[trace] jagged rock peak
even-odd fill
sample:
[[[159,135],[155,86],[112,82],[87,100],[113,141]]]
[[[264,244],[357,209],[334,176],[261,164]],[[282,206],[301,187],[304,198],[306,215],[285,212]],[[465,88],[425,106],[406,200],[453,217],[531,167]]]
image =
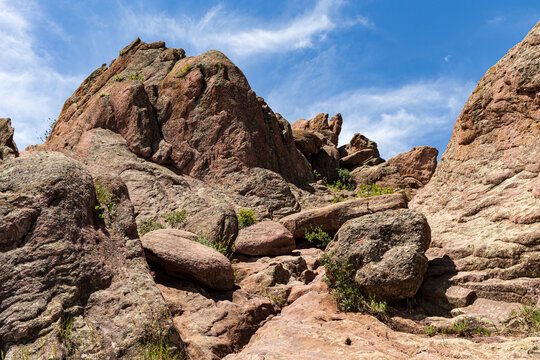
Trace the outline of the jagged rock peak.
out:
[[[0,118],[0,162],[8,158],[13,157],[17,157],[19,154],[18,149],[13,139],[14,130],[11,126],[11,118]]]
[[[170,164],[184,174],[210,181],[219,179],[228,174],[249,168],[258,167],[277,172],[290,181],[299,183],[311,178],[311,170],[307,162],[295,147],[290,126],[281,116],[277,116],[262,99],[257,97],[241,70],[219,51],[212,50],[198,56],[186,57],[183,49],[166,48],[165,42],[145,43],[137,39],[121,51],[119,57],[108,67],[104,64],[90,75],[66,102],[45,147],[56,150],[71,150],[76,147],[83,132],[96,128],[108,129],[118,133],[126,140],[131,151],[140,156],[161,164]]]

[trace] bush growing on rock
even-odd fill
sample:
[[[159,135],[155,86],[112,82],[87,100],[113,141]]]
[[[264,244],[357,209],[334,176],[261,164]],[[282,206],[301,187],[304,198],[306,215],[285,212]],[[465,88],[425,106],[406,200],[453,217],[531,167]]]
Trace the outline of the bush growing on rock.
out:
[[[324,249],[332,239],[329,235],[329,234],[322,230],[323,229],[319,226],[318,226],[305,231],[305,236],[304,236],[307,241],[313,244],[318,248]]]
[[[151,231],[157,230],[160,229],[165,229],[165,226],[160,222],[151,218],[149,218],[144,220],[139,224],[138,229],[139,235],[142,236]]]
[[[117,204],[118,200],[113,196],[109,187],[101,184],[99,181],[96,181],[94,185],[95,189],[96,197],[99,204],[94,209],[99,212],[99,217],[105,219],[109,223],[113,221],[116,214],[117,208]]]
[[[235,250],[234,244],[232,236],[220,238],[217,242],[212,242],[208,241],[206,236],[198,236],[194,241],[206,246],[210,247],[216,250],[226,257],[230,260],[233,257]]]
[[[162,217],[169,226],[173,228],[177,228],[185,223],[187,218],[186,211],[185,209],[181,209],[183,210],[178,210],[170,212],[164,215],[162,215]]]
[[[384,194],[391,194],[395,193],[395,189],[390,187],[388,187],[384,188],[375,184],[371,184],[373,185],[361,185],[359,186],[359,190],[355,196],[364,198],[383,195]]]
[[[253,209],[240,209],[238,215],[237,214],[238,220],[238,225],[240,229],[243,228],[247,227],[256,223],[257,221],[255,213]]]
[[[341,260],[338,258],[332,258],[329,254],[324,254],[319,260],[322,265],[325,266],[326,274],[324,281],[330,289],[331,295],[337,300],[339,309],[348,312],[359,312],[364,311],[376,315],[385,315],[387,312],[387,305],[385,301],[380,302],[371,297],[365,298],[355,281],[355,269],[348,259]]]

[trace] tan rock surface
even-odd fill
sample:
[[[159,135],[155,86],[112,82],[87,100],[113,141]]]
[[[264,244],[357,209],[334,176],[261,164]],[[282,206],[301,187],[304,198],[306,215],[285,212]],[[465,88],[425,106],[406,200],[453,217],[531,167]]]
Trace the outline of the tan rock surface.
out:
[[[432,230],[432,248],[426,252],[431,261],[425,292],[435,302],[445,306],[444,289],[456,285],[475,291],[478,297],[511,302],[538,302],[540,298],[540,138],[540,76],[538,70],[538,60],[540,56],[540,22],[530,32],[523,41],[515,46],[496,64],[488,70],[467,102],[455,124],[453,135],[432,179],[414,198],[409,206],[426,214]]]
[[[241,229],[234,243],[236,250],[241,254],[251,256],[280,255],[290,253],[296,247],[294,238],[288,229],[279,223],[271,221],[262,221],[248,227]]]

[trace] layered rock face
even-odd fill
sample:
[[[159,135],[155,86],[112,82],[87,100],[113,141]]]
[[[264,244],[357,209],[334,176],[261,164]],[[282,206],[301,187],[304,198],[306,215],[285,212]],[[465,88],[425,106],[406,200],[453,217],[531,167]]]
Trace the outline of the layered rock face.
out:
[[[17,147],[13,139],[14,130],[11,126],[11,120],[8,118],[0,118],[0,161],[8,159],[8,158],[17,157],[19,154]]]
[[[538,70],[540,58],[540,22],[532,29],[528,35],[485,74],[468,100],[456,122],[452,137],[432,179],[414,198],[410,206],[426,215],[432,230],[432,245],[427,254],[430,259],[429,276],[424,286],[424,294],[445,308],[468,305],[477,297],[506,302],[537,302],[540,298],[540,183],[540,74]]]
[[[105,226],[104,221],[95,209],[96,204],[93,180],[88,171],[80,164],[59,153],[34,152],[3,162],[0,166],[0,309],[0,347],[7,359],[27,358],[70,358],[82,354],[96,358],[132,358],[141,356],[148,335],[145,331],[149,325],[163,329],[164,336],[168,336],[172,325],[166,318],[167,307],[148,270],[134,224],[133,211],[126,189],[108,182],[106,186],[116,196],[114,218],[107,219],[114,227]],[[171,344],[181,345],[178,337],[171,333]]]
[[[257,97],[241,71],[223,53],[213,50],[199,56],[186,58],[182,49],[167,49],[163,42],[147,44],[138,39],[120,52],[120,57],[112,62],[109,67],[104,65],[92,73],[66,102],[47,144],[49,148],[57,150],[71,149],[79,142],[82,132],[99,127],[120,133],[134,153],[158,163],[170,164],[184,174],[208,181],[222,181],[228,174],[249,168],[258,167],[277,172],[290,181],[299,183],[312,178],[309,165],[294,146],[290,126],[275,115],[262,99]]]

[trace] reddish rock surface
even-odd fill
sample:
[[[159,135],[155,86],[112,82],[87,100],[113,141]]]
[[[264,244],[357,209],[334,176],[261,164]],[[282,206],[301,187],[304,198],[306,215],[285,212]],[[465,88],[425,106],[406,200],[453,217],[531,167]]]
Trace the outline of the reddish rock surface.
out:
[[[147,258],[152,261],[159,264],[169,275],[190,280],[194,280],[202,285],[211,289],[222,290],[230,290],[234,285],[234,274],[229,260],[215,249],[183,237],[185,232],[174,229],[162,229],[149,232],[141,238],[142,244]]]
[[[236,250],[241,254],[251,256],[280,255],[289,253],[296,248],[294,238],[289,230],[279,223],[271,221],[262,221],[248,227],[241,229],[234,243]]]
[[[368,198],[361,198],[342,202],[326,206],[321,208],[309,210],[295,214],[290,215],[281,219],[280,223],[284,225],[293,235],[297,239],[304,237],[306,231],[319,226],[324,231],[331,234],[337,232],[342,225],[348,220],[376,212],[407,207],[406,201],[401,194],[391,194]]]
[[[163,42],[146,44],[138,39],[120,52],[120,56],[108,67],[104,65],[92,73],[66,102],[55,127],[46,143],[47,148],[57,150],[70,150],[78,143],[83,132],[98,127],[118,132],[126,140],[130,150],[136,154],[160,163],[169,163],[184,174],[208,181],[219,181],[226,175],[246,168],[259,167],[277,172],[290,181],[299,183],[311,179],[311,171],[307,162],[294,145],[289,124],[278,117],[251,89],[242,72],[223,53],[213,50],[199,56],[185,58],[182,49],[167,49]]]
[[[14,130],[11,126],[11,120],[8,118],[0,118],[0,162],[9,158],[16,157],[20,154],[19,153],[17,147],[13,139]]]
[[[423,187],[428,183],[436,169],[438,152],[435,148],[427,146],[416,147],[405,153],[401,153],[385,162],[374,166],[362,166],[352,171],[353,178],[356,184],[360,185],[365,184],[376,184],[382,187],[391,187],[395,189],[405,189],[409,195],[414,196],[417,190]]]
[[[363,216],[347,221],[339,230],[334,238],[328,245],[326,250],[331,256],[343,260],[348,260],[355,270],[355,279],[364,295],[388,302],[396,302],[397,300],[414,297],[421,284],[429,262],[424,254],[429,247],[431,236],[429,225],[423,215],[415,211],[406,209],[379,212]]]
[[[456,122],[452,137],[430,182],[417,193],[410,206],[426,215],[432,229],[432,248],[426,253],[431,262],[423,292],[439,305],[452,308],[453,299],[446,294],[446,289],[456,285],[473,291],[480,298],[509,302],[537,302],[540,298],[540,257],[539,253],[540,235],[540,78],[538,67],[540,56],[540,22],[530,32],[520,43],[512,48],[500,61],[487,71],[468,100]]]
[[[156,326],[166,334],[170,332],[171,322],[165,319],[167,308],[148,270],[134,226],[133,210],[121,185],[103,181],[111,193],[117,204],[113,218],[107,218],[108,224],[97,215],[93,181],[88,171],[80,164],[58,153],[34,152],[3,162],[0,166],[0,308],[0,343],[7,359],[20,358],[24,354],[29,357],[46,358],[50,356],[69,357],[75,352],[98,358],[118,358],[129,359],[142,356],[145,326]],[[59,330],[68,319],[73,320],[69,336],[74,346],[70,349],[62,342]],[[176,335],[171,334],[171,344],[181,345]]]

